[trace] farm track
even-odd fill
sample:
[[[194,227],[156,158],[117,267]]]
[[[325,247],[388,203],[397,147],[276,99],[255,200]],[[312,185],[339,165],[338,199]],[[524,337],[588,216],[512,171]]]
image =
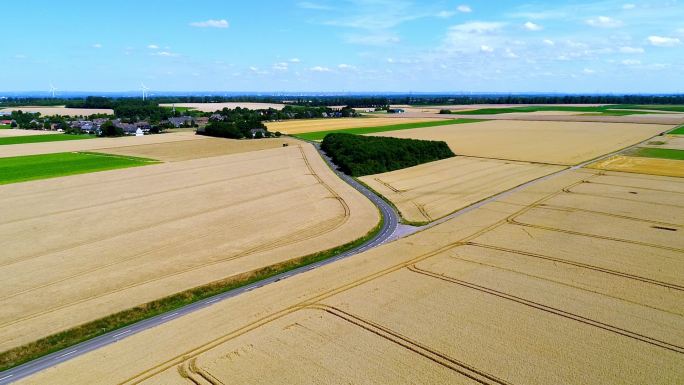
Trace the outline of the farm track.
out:
[[[561,309],[543,304],[510,294],[458,279],[419,268],[415,264],[408,267],[410,271],[472,289],[501,298],[508,300],[546,312],[592,326],[646,343],[684,355],[684,347],[676,345],[608,324],[565,311]]]
[[[501,385],[512,385],[511,383],[490,374],[464,362],[455,359],[430,347],[375,322],[360,317],[330,305],[315,304],[305,308],[320,310],[337,317],[357,327],[361,328],[398,345],[414,353],[422,356],[440,365],[452,370],[481,384],[488,385],[498,384]]]
[[[673,290],[684,291],[684,286],[657,280],[637,275],[622,272],[615,270],[600,267],[595,265],[587,264],[566,259],[545,255],[523,251],[485,244],[471,241],[466,243],[466,245],[511,253],[523,255],[531,257],[569,265],[592,270],[621,277],[635,280],[664,287]]]
[[[348,221],[350,214],[349,207],[341,197],[335,193],[335,198],[341,205],[344,211],[341,218],[336,218],[315,224],[290,233],[269,242],[263,243],[234,255],[213,260],[209,262],[155,278],[120,287],[114,290],[83,298],[77,301],[50,308],[45,308],[38,312],[16,319],[11,322],[0,324],[0,329],[26,320],[35,318],[52,312],[70,307],[112,294],[120,292],[154,282],[229,261],[246,257],[253,254],[270,250],[319,237],[324,234],[333,231],[342,226]],[[309,166],[309,170],[315,175],[319,183],[332,190],[325,182],[321,180]],[[289,207],[279,211],[284,212],[289,211]],[[14,294],[2,299],[13,297],[20,294]],[[38,289],[33,287],[29,292]],[[134,257],[137,258],[142,257],[139,255]]]

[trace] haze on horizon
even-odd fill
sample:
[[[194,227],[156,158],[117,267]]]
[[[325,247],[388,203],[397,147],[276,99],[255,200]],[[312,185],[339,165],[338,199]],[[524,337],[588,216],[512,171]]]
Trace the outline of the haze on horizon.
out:
[[[141,81],[155,91],[246,91],[449,92],[554,92],[675,93],[684,91],[684,6],[679,0],[627,1],[568,1],[546,2],[491,1],[343,0],[226,2],[217,0],[183,1],[107,1],[97,2],[29,0],[3,4],[4,37],[0,63],[0,92],[47,90],[51,82],[61,91],[125,91],[139,89]]]

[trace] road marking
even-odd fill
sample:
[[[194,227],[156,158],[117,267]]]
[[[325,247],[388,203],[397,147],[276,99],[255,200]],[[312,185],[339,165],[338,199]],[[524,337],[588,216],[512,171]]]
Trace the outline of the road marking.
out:
[[[161,319],[166,319],[172,317],[179,314],[177,313],[179,312],[175,312],[175,313],[170,314],[162,317]]]
[[[222,298],[216,298],[206,301],[208,303],[212,303],[220,300]]]
[[[9,378],[13,376],[12,374],[5,376],[0,378],[0,380],[8,379]]]
[[[72,350],[72,351],[65,353],[59,356],[59,357],[63,357],[73,354],[77,352],[77,350]]]
[[[131,332],[131,330],[127,330],[116,334],[111,337],[114,337],[115,338],[124,334],[128,334],[127,333]]]

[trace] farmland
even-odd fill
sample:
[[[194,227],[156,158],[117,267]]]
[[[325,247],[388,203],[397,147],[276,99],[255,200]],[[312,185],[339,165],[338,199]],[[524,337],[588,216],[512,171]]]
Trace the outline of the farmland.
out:
[[[111,109],[101,109],[79,108],[68,108],[64,106],[20,106],[16,107],[6,108],[0,110],[7,112],[20,110],[25,113],[39,113],[45,116],[57,115],[66,116],[87,116],[95,114],[100,114],[113,115],[114,111]]]
[[[5,137],[0,137],[0,145],[8,145],[21,144],[34,143],[51,142],[88,139],[93,139],[95,136],[87,135],[69,135],[63,134],[47,135],[43,135],[39,134],[37,135],[28,135]]]
[[[294,136],[302,139],[316,141],[321,140],[327,135],[333,133],[343,133],[361,135],[392,131],[415,129],[429,127],[470,123],[478,122],[482,120],[467,119],[437,120],[411,122],[396,124],[399,119],[390,119],[392,124],[377,126],[362,127],[343,129],[327,130],[294,134]]]
[[[270,103],[261,103],[239,102],[224,102],[220,103],[172,103],[160,104],[160,107],[172,107],[175,105],[176,109],[182,108],[191,109],[203,112],[213,112],[224,108],[233,109],[237,107],[256,110],[257,109],[267,109],[271,108],[280,110],[285,106],[284,104]]]
[[[233,277],[243,277],[258,269],[335,247],[362,237],[378,223],[378,214],[372,204],[334,175],[310,145],[281,146],[277,148],[260,149],[223,156],[210,147],[211,156],[153,165],[0,186],[0,197],[3,213],[0,223],[0,248],[11,251],[0,258],[0,274],[4,277],[0,290],[0,352],[69,328],[179,292]],[[201,152],[201,143],[212,143],[209,139],[188,140],[186,151]],[[40,242],[26,242],[20,234],[41,233]],[[132,150],[146,154],[158,151],[155,146]]]
[[[369,117],[365,118],[349,118],[327,119],[294,120],[278,122],[269,122],[266,124],[269,130],[274,132],[279,131],[285,134],[292,135],[308,133],[314,133],[353,129],[354,128],[371,128],[384,126],[397,125],[398,121],[394,118],[384,118]],[[399,121],[404,124],[408,124],[424,122],[434,122],[435,119],[418,118],[418,119],[407,118]],[[322,138],[325,134],[319,138]]]
[[[435,220],[490,196],[517,186],[523,183],[564,169],[560,166],[504,161],[459,156],[454,158],[446,159],[396,171],[366,176],[359,178],[365,183],[391,201],[399,210],[403,218],[410,222],[427,222]]]
[[[684,182],[678,178],[598,171],[583,169],[566,172],[518,191],[420,233],[314,271],[239,296],[106,347],[29,378],[24,384],[71,382],[92,383],[106,377],[111,383],[179,384],[187,381],[271,383],[276,380],[288,383],[377,382],[523,384],[571,383],[576,384],[673,384],[684,380],[684,298],[681,294],[684,246],[679,232],[684,230]]]
[[[457,155],[567,165],[577,164],[640,142],[671,128],[665,125],[608,123],[567,122],[517,121],[502,121],[498,120],[457,125],[451,125],[377,133],[372,135],[429,140],[444,140]]]
[[[94,153],[57,153],[53,154],[34,155],[14,157],[0,158],[0,185],[27,181],[94,172],[147,165],[156,162],[149,159],[128,157]]]

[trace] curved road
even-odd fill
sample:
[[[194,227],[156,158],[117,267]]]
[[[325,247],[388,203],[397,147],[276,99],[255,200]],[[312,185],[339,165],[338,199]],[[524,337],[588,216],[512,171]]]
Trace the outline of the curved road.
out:
[[[329,158],[322,152],[317,144],[313,144],[321,156],[338,176],[373,202],[379,210],[382,218],[382,226],[375,236],[361,245],[333,257],[305,266],[235,289],[214,296],[159,315],[102,335],[62,350],[50,354],[8,370],[0,372],[0,385],[13,382],[76,357],[121,340],[130,336],[206,307],[249,291],[334,262],[378,246],[390,240],[399,225],[399,216],[392,206],[352,178],[336,169]]]

